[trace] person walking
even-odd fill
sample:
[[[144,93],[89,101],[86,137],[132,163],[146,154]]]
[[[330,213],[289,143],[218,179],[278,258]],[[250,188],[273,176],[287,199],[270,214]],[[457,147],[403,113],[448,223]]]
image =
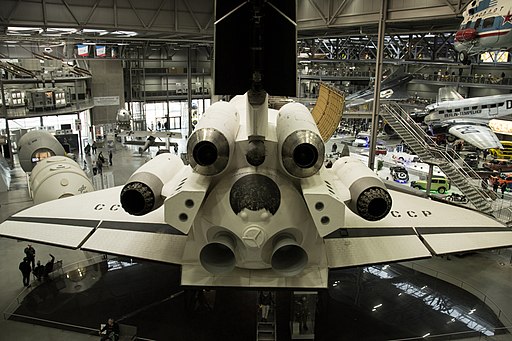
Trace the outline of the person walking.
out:
[[[505,182],[503,182],[503,184],[501,186],[502,200],[504,197],[504,195],[506,191],[507,187],[507,183]]]
[[[112,163],[113,155],[111,150],[109,150],[109,165],[112,166]]]
[[[21,271],[23,278],[23,285],[28,288],[30,281],[31,268],[30,263],[27,257],[25,257],[21,263],[19,265],[19,270]]]
[[[33,270],[35,267],[35,256],[36,252],[34,248],[30,245],[32,244],[28,244],[26,248],[24,250],[26,257],[31,265]]]

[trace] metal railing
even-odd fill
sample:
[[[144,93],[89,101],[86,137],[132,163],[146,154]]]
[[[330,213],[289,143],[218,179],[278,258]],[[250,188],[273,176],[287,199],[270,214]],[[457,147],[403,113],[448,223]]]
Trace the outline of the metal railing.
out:
[[[472,285],[454,276],[445,273],[411,261],[412,262],[401,262],[400,264],[404,266],[408,267],[413,270],[423,273],[435,278],[449,283],[463,289],[472,294],[478,298],[484,303],[495,313],[498,318],[506,327],[505,327],[508,332],[512,333],[512,321],[504,312],[497,303],[493,301],[490,297]]]

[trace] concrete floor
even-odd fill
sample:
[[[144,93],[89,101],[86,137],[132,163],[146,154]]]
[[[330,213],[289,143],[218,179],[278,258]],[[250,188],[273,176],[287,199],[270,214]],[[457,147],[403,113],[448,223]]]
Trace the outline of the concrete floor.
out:
[[[488,303],[499,316],[502,323],[506,326],[512,326],[512,280],[511,249],[505,250],[480,252],[462,257],[440,258],[404,263],[405,265],[468,290]],[[4,313],[24,289],[18,265],[24,255],[23,251],[27,243],[5,238],[0,238],[0,257],[3,261],[1,266],[2,272],[0,279],[0,308]],[[97,340],[98,336],[71,332],[56,328],[44,327],[39,325],[0,319],[0,340],[32,340],[37,339],[41,341],[50,340]],[[18,165],[12,170],[11,189],[7,192],[0,193],[0,222],[12,214],[32,205],[28,195],[26,176]],[[135,148],[122,146],[118,144],[114,153],[113,166],[104,170],[113,172],[115,184],[119,185],[125,182],[135,169],[144,163],[148,155],[139,156]],[[49,253],[54,254],[58,259],[62,259],[64,266],[89,257],[94,254],[32,243],[36,250],[36,258],[46,262]],[[180,144],[180,152],[184,150],[185,145],[183,140]],[[330,150],[329,143],[325,150]],[[99,319],[98,324],[104,322]],[[79,164],[84,163],[79,159]],[[93,164],[88,160],[88,165]]]

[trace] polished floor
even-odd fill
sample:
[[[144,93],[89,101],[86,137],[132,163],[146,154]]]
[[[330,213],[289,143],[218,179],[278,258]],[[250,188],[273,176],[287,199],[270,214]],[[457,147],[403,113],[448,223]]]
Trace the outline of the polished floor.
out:
[[[76,269],[60,278],[24,289],[18,266],[27,243],[0,237],[0,256],[2,260],[0,283],[0,308],[5,316],[0,321],[0,340],[98,340],[94,329],[112,315],[123,323],[137,326],[139,337],[155,340],[255,340],[257,320],[257,291],[220,289],[208,294],[211,305],[200,304],[195,292],[179,287],[179,267],[110,257],[38,244],[34,244],[37,258],[45,262],[51,253],[61,260],[65,269],[76,262],[92,258],[96,260],[81,268],[91,280],[87,281],[77,278]],[[478,332],[497,340],[512,340],[503,326],[512,326],[512,250],[478,252],[461,257],[437,258],[387,266],[382,265],[331,272],[328,290],[320,291],[315,299],[316,313],[308,313],[307,326],[316,332],[316,340],[394,340],[419,339],[428,334],[432,340],[461,339],[477,339]],[[11,172],[11,190],[0,194],[0,222],[12,214],[31,205],[27,190],[27,178],[17,165]],[[116,185],[123,184],[134,170],[145,162],[149,155],[140,156],[134,148],[116,145],[112,166],[104,170],[112,173]],[[289,340],[298,318],[293,310],[295,305],[291,290],[276,291],[276,314],[279,340]],[[180,151],[185,150],[182,142]]]

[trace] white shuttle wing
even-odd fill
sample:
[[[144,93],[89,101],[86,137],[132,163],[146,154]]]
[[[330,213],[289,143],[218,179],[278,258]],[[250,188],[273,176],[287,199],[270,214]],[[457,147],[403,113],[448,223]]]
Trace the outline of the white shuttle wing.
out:
[[[144,216],[131,216],[121,208],[119,196],[122,187],[115,187],[105,190],[87,193],[77,196],[47,202],[29,208],[10,217],[0,225],[0,235],[4,236],[73,248],[80,248],[88,250],[128,256],[171,263],[180,263],[187,236],[165,223],[162,207]]]
[[[337,268],[431,257],[432,254],[441,254],[480,249],[503,247],[512,245],[512,232],[492,218],[474,211],[391,190],[393,202],[391,212],[382,220],[374,222],[366,221],[347,209],[345,213],[345,225],[323,238],[328,268]],[[0,225],[0,235],[50,244],[177,264],[183,264],[183,254],[188,236],[164,222],[164,213],[162,207],[143,216],[128,215],[121,207],[119,201],[120,186],[109,189],[51,201],[29,208],[10,217]],[[197,278],[204,275],[204,270],[197,265],[184,264],[184,283],[196,282]],[[310,269],[303,274],[308,283],[314,281],[308,277],[322,278],[318,285],[324,286],[326,273],[321,269]],[[270,269],[267,275],[253,282],[238,284],[247,286],[262,285],[261,279],[269,279]],[[281,279],[281,285],[292,285],[286,282]],[[251,278],[259,277],[254,273]]]
[[[350,211],[346,209],[346,226],[337,230],[325,237],[326,253],[329,267],[333,268],[364,265],[419,258],[429,257],[435,255],[481,249],[504,247],[512,244],[512,232],[503,225],[490,217],[471,210],[410,195],[390,190],[393,200],[393,205],[390,213],[382,220],[375,222],[369,222],[362,219]]]
[[[487,126],[474,124],[462,123],[456,123],[449,127],[449,133],[461,139],[482,150],[490,148],[503,148],[499,140],[493,131]]]

